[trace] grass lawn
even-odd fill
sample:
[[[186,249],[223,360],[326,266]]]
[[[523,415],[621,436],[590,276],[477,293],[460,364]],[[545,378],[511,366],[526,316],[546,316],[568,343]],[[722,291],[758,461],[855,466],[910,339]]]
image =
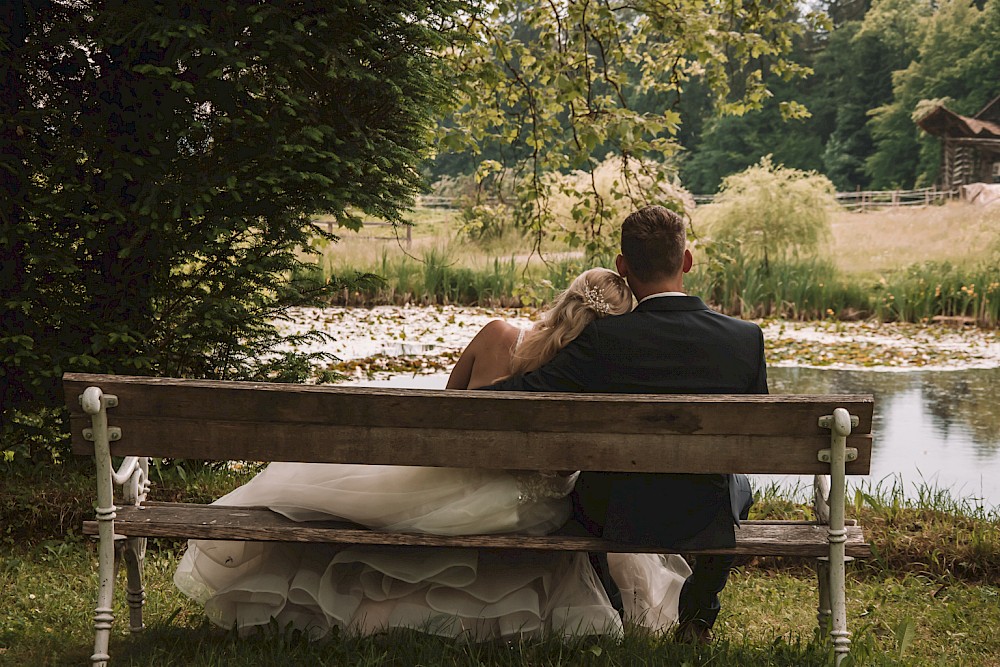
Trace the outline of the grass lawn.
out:
[[[244,639],[207,623],[198,607],[175,591],[170,580],[180,554],[175,546],[163,545],[150,551],[146,567],[147,582],[146,631],[133,637],[127,632],[127,612],[121,594],[116,601],[116,623],[111,646],[113,664],[271,665],[308,664],[343,665],[712,665],[825,665],[829,660],[827,645],[814,640],[815,580],[808,568],[775,569],[745,566],[735,571],[727,588],[714,644],[700,649],[672,643],[668,637],[649,636],[632,629],[621,644],[605,638],[592,645],[576,640],[554,640],[507,644],[470,645],[403,631],[371,638],[334,637],[314,644],[276,628]],[[1000,665],[1000,588],[947,578],[905,574],[901,576],[865,574],[848,579],[849,624],[854,636],[857,665]],[[0,619],[0,664],[21,665],[83,664],[93,644],[90,623],[96,592],[96,551],[88,541],[71,539],[9,549],[0,565],[0,582],[6,599]]]
[[[726,589],[714,644],[698,648],[675,644],[667,637],[630,630],[623,641],[553,640],[473,645],[403,631],[367,638],[335,636],[315,644],[277,628],[246,638],[208,624],[200,608],[175,590],[171,580],[184,543],[162,541],[152,544],[146,561],[146,632],[133,638],[128,632],[122,572],[117,593],[111,654],[116,665],[427,665],[774,665],[787,666],[826,665],[831,660],[827,643],[814,639],[816,580],[809,563],[787,559],[762,559],[740,563]],[[849,568],[848,608],[856,665],[1000,665],[1000,520],[995,510],[955,500],[940,492],[908,500],[889,490],[854,497],[847,514],[859,518],[878,556]],[[0,507],[0,591],[0,665],[83,664],[92,650],[91,622],[97,587],[97,557],[94,542],[77,534],[79,524],[92,505],[88,465],[42,466],[15,474],[0,470],[5,489]],[[167,469],[154,475],[155,499],[204,501],[214,499],[256,471],[250,467],[236,472]],[[751,518],[786,518],[808,516],[808,509],[782,497],[780,489],[769,488],[759,497]]]
[[[726,590],[714,644],[699,648],[677,645],[667,638],[630,631],[621,643],[606,639],[595,642],[551,640],[511,644],[469,645],[404,631],[370,638],[335,637],[316,644],[277,629],[244,639],[208,624],[199,608],[174,590],[171,578],[184,545],[166,542],[151,547],[147,561],[147,631],[137,638],[129,636],[121,586],[116,601],[116,623],[111,646],[112,664],[159,665],[442,665],[825,665],[830,661],[828,646],[814,637],[816,584],[810,568],[804,563],[778,564],[771,560],[741,564]],[[891,496],[856,500],[849,513],[860,519],[878,556],[854,567],[848,581],[848,608],[857,665],[1000,665],[1000,519],[997,514],[931,494],[914,503]],[[92,542],[77,535],[83,515],[91,513],[93,483],[85,472],[43,466],[16,472],[0,469],[0,653],[0,665],[84,664],[91,651],[93,607],[96,601],[96,551]],[[833,222],[834,258],[840,270],[855,275],[896,270],[924,260],[980,261],[996,253],[1000,213],[955,203],[942,207],[911,208],[861,214],[837,213]],[[437,262],[480,267],[495,257],[522,257],[531,243],[514,235],[481,246],[459,237],[453,212],[423,212],[413,231],[412,255],[445,247]],[[217,473],[186,473],[157,481],[154,499],[205,501],[217,497],[242,480]],[[383,255],[402,255],[405,250],[393,241],[368,241],[344,231],[344,242],[326,249],[328,266],[373,269]],[[803,510],[772,496],[757,505],[755,518],[783,518]],[[567,249],[554,243],[547,252],[564,253]]]
[[[832,258],[839,269],[851,273],[872,274],[897,270],[910,265],[931,261],[947,261],[958,264],[975,262],[993,257],[1000,251],[1000,206],[982,207],[956,201],[940,206],[890,208],[878,211],[859,213],[838,211],[831,220],[832,242]]]

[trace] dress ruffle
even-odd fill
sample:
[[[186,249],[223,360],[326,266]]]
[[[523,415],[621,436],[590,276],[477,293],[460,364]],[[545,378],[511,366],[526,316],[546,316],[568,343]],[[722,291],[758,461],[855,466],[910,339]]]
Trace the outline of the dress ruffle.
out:
[[[320,638],[335,628],[367,635],[397,626],[476,641],[544,635],[619,634],[623,626],[583,553],[377,547],[191,540],[173,580],[182,592],[203,604],[211,622],[244,631],[276,621]],[[513,532],[543,534],[563,525],[570,511],[567,497],[574,478],[538,474],[458,469],[280,463],[271,465],[249,483],[215,502],[220,505],[267,506],[297,521],[342,518],[376,529],[453,535]],[[690,571],[681,557],[643,554],[609,554],[609,569],[622,591],[627,618],[653,628],[666,628],[676,622],[679,590]]]

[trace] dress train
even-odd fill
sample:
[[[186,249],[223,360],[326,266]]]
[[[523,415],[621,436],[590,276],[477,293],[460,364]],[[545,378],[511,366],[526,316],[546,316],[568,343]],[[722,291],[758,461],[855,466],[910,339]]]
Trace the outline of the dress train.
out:
[[[367,635],[397,626],[476,641],[545,635],[620,634],[623,625],[583,553],[407,548],[191,540],[173,580],[181,591],[204,605],[208,618],[219,626],[245,631],[277,621],[320,639],[334,628]],[[571,513],[567,496],[576,476],[461,469],[327,464],[273,463],[248,483],[215,502],[224,506],[267,506],[297,521],[342,518],[375,529],[442,534],[524,533],[541,535],[560,527]],[[676,623],[679,591],[690,571],[682,557],[646,554],[609,554],[609,569],[621,589],[626,618],[657,630]]]

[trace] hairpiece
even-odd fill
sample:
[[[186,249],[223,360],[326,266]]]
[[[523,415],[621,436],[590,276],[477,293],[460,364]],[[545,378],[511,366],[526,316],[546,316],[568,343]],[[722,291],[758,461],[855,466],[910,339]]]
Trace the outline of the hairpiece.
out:
[[[603,288],[599,287],[594,287],[588,286],[583,293],[583,304],[600,314],[605,315],[610,314],[611,308],[604,296]]]

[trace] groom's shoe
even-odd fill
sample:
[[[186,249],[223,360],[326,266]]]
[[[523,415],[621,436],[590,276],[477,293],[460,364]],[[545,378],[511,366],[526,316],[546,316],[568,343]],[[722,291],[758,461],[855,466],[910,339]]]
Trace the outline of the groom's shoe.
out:
[[[692,619],[679,624],[674,634],[674,638],[675,642],[696,645],[705,645],[710,644],[713,638],[712,630],[708,623],[699,619]]]

